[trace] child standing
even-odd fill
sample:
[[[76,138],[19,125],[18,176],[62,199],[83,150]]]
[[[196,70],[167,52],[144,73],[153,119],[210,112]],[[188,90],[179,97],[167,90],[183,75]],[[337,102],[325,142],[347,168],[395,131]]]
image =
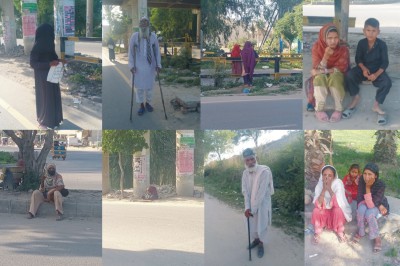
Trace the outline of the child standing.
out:
[[[366,38],[360,40],[357,47],[355,59],[357,66],[350,70],[347,75],[347,87],[350,93],[353,97],[352,101],[346,110],[342,114],[342,118],[350,118],[354,111],[360,99],[359,90],[359,84],[363,81],[367,80],[371,81],[374,86],[378,88],[372,110],[378,114],[378,118],[377,122],[380,126],[386,124],[385,112],[378,106],[383,103],[387,94],[388,94],[392,85],[391,81],[386,72],[386,70],[389,64],[387,47],[386,43],[377,37],[380,33],[378,20],[374,18],[370,18],[365,21],[363,32]]]
[[[353,200],[357,200],[358,186],[359,179],[360,175],[360,168],[358,164],[352,164],[349,169],[348,173],[343,179],[344,186],[347,200],[350,204]]]

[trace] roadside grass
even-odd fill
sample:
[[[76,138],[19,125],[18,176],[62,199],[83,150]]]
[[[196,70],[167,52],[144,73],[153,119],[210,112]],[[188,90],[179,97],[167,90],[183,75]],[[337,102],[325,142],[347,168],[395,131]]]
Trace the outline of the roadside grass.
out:
[[[333,146],[333,164],[337,170],[338,174],[341,179],[346,175],[351,164],[356,163],[360,164],[361,172],[366,163],[373,161],[373,148],[376,141],[374,134],[377,131],[371,130],[332,130]],[[380,171],[380,178],[385,182],[386,186],[385,194],[393,197],[400,198],[400,173],[397,166],[379,163],[378,164]],[[397,150],[398,161],[400,161],[400,144]]]

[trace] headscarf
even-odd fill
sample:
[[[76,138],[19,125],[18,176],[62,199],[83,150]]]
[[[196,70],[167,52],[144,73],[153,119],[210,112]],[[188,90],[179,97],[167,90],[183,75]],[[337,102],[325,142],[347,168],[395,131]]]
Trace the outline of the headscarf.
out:
[[[35,38],[35,40],[31,53],[34,53],[41,54],[41,59],[51,61],[59,59],[55,51],[55,36],[53,27],[49,24],[45,23],[41,25],[36,29]]]
[[[313,45],[312,50],[312,66],[315,70],[318,66],[323,58],[325,50],[328,46],[326,42],[326,38],[329,32],[336,30],[339,35],[339,32],[336,27],[333,23],[328,23],[321,28],[319,33],[319,37],[315,44]],[[343,73],[348,70],[349,64],[349,51],[347,47],[345,41],[339,40],[338,46],[334,49],[334,53],[330,56],[327,62],[327,69],[335,68],[339,69]]]
[[[382,204],[387,209],[389,214],[389,205],[387,200],[384,194],[385,189],[385,185],[383,181],[379,179],[379,167],[375,164],[370,162],[366,164],[363,171],[368,170],[372,171],[376,176],[376,177],[375,181],[371,187],[371,192],[372,200],[375,206],[378,207]],[[364,201],[364,196],[366,193],[366,184],[364,179],[362,175],[359,180],[358,189],[357,200],[357,204],[358,204],[363,201]]]
[[[56,166],[54,163],[48,163],[47,165],[46,163],[45,170],[45,174],[46,178],[48,177],[52,177],[48,174],[48,169],[52,167],[53,168],[56,170]],[[56,173],[58,172],[56,171],[54,177],[60,174]]]
[[[239,44],[235,44],[231,52],[231,57],[240,57],[240,55],[241,51],[240,46]]]
[[[48,169],[52,167],[56,170],[56,166],[54,163],[49,163],[45,165],[44,170],[45,174],[44,172],[45,179],[43,180],[42,181],[41,187],[49,189],[59,185],[64,185],[62,178],[62,176],[56,171],[55,170],[55,174],[52,176],[51,177],[48,173]]]
[[[246,41],[243,49],[241,53],[242,60],[244,67],[245,72],[249,74],[251,78],[253,76],[255,64],[256,64],[254,51],[252,47],[252,43],[250,41]]]
[[[338,174],[336,170],[333,166],[329,165],[325,165],[321,170],[320,178],[317,185],[315,189],[315,196],[313,202],[314,204],[318,200],[323,188],[323,178],[322,174],[324,170],[328,168],[334,171],[335,177],[332,182],[331,187],[336,197],[337,202],[345,217],[349,223],[352,219],[352,211],[350,206],[348,203],[345,193],[344,185],[342,181],[338,178]],[[330,192],[326,191],[324,196],[325,206],[326,209],[332,209],[331,198]]]

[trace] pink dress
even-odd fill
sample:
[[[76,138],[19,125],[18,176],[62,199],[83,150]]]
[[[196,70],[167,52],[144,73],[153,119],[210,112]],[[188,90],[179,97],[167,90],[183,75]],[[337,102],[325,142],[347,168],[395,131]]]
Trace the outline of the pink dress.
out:
[[[325,226],[327,230],[332,230],[340,235],[344,232],[344,225],[346,221],[344,214],[342,210],[339,206],[336,199],[336,195],[334,195],[331,200],[332,209],[325,209],[325,201],[320,205],[316,200],[314,210],[313,210],[311,223],[314,225],[314,230],[316,234],[320,234]]]

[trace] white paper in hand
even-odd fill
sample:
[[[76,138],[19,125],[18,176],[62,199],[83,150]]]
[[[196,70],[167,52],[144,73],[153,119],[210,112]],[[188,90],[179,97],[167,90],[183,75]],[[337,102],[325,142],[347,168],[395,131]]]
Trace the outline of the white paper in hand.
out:
[[[62,77],[63,73],[63,66],[62,62],[59,62],[57,66],[51,66],[47,77],[47,81],[53,83],[59,83]]]

